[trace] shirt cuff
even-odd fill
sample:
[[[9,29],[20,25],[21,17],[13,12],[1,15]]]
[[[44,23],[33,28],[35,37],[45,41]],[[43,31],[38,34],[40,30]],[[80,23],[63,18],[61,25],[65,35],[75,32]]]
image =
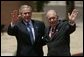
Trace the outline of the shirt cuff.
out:
[[[69,24],[73,26],[75,25],[75,22],[73,22],[69,21]]]
[[[14,27],[15,25],[15,23],[14,25],[11,21],[11,27]]]

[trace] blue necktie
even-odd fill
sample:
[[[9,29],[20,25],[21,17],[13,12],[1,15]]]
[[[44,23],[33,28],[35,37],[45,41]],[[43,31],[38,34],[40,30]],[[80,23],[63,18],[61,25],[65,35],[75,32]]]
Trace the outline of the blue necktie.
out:
[[[30,37],[32,44],[34,43],[33,35],[31,27],[29,23],[27,23],[27,27],[29,28],[28,31],[29,31]]]

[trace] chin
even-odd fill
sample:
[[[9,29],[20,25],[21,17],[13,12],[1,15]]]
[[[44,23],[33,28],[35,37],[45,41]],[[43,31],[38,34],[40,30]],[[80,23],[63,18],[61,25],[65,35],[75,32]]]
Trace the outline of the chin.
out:
[[[24,20],[27,22],[30,20],[26,19]]]

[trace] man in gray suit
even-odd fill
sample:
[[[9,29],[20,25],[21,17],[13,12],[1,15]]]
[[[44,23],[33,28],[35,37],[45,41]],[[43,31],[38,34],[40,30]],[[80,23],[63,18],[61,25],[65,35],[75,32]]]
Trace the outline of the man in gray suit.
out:
[[[78,13],[79,12],[75,9],[74,9],[71,14],[71,16],[68,12],[68,20],[58,20],[58,16],[56,12],[54,11],[56,10],[49,10],[46,15],[50,26],[48,27],[46,31],[47,31],[44,37],[44,38],[47,42],[48,50],[48,54],[46,55],[51,56],[70,56],[71,55],[70,52],[70,34],[75,31],[76,27],[76,25],[75,20]]]

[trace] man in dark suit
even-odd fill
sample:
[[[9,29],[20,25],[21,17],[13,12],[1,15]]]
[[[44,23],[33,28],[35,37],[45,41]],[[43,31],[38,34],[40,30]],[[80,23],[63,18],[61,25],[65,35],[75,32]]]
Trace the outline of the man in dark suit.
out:
[[[17,10],[15,10],[11,13],[12,19],[12,21],[8,28],[7,34],[8,33],[10,35],[12,35],[16,37],[17,41],[17,51],[16,55],[19,56],[43,56],[43,52],[42,48],[45,43],[44,42],[42,38],[43,34],[44,36],[45,27],[44,23],[39,21],[31,20],[32,12],[32,8],[30,6],[26,5],[22,5],[20,9],[19,10],[19,16]]]
[[[47,32],[44,37],[44,38],[47,42],[48,50],[48,54],[46,55],[51,56],[70,56],[71,55],[70,52],[70,34],[75,31],[76,28],[75,19],[78,13],[79,12],[75,9],[74,9],[71,14],[72,15],[68,14],[69,19],[67,20],[58,20],[58,16],[56,12],[54,11],[56,10],[50,10],[48,11],[46,16],[47,16],[49,23],[50,27],[49,25],[49,29],[48,27],[46,31],[47,31]]]

